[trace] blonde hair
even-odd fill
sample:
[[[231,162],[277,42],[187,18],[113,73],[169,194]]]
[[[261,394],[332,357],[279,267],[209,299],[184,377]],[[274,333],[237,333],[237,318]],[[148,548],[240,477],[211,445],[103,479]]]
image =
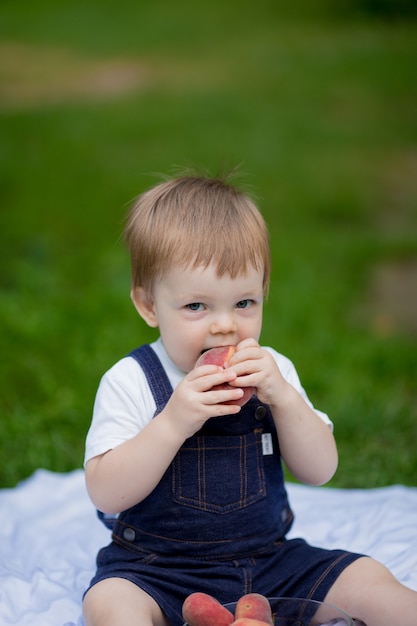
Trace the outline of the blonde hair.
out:
[[[254,202],[245,194],[222,179],[197,176],[183,176],[157,185],[139,196],[128,214],[125,229],[125,239],[131,255],[132,287],[141,287],[150,292],[155,279],[163,277],[172,267],[207,266],[213,263],[217,266],[217,275],[222,276],[227,272],[232,278],[246,273],[251,266],[264,273],[263,284],[265,296],[268,292],[270,273],[270,253],[268,231],[264,220]]]

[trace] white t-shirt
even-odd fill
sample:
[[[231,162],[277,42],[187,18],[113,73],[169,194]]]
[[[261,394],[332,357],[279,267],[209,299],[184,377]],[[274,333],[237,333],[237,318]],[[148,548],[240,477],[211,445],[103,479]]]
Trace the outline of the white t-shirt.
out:
[[[94,405],[92,422],[86,438],[85,463],[95,456],[100,455],[132,438],[142,430],[152,419],[156,409],[156,405],[144,373],[142,369],[134,358],[127,356],[119,361],[109,370],[105,373],[100,382]],[[320,418],[332,428],[333,424],[326,414],[314,409],[301,385],[298,375],[293,364],[288,358],[268,347],[264,347],[274,358],[285,380],[289,382],[302,396],[309,406],[313,408]],[[186,374],[176,366],[168,356],[160,338],[151,345],[161,362],[174,389]]]

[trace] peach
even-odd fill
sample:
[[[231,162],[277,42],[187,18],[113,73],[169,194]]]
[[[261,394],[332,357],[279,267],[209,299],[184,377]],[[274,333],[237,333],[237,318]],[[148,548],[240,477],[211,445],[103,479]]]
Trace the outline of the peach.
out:
[[[255,593],[251,593],[243,596],[239,599],[236,606],[235,615],[235,619],[244,618],[248,618],[258,620],[266,623],[271,626],[273,624],[271,607],[267,598],[261,594]]]
[[[219,346],[206,351],[200,356],[195,365],[195,367],[211,364],[220,366],[226,369],[228,366],[228,362],[236,350],[235,346],[230,345],[228,346]],[[223,404],[230,404],[242,406],[247,403],[255,392],[255,387],[242,387],[244,394],[240,399],[227,401]],[[225,389],[232,388],[232,386],[226,383],[214,387],[213,389]]]
[[[228,609],[224,607],[213,597],[208,594],[200,592],[195,592],[187,597],[183,604],[182,610],[183,618],[189,626],[230,626],[234,620],[234,616]]]

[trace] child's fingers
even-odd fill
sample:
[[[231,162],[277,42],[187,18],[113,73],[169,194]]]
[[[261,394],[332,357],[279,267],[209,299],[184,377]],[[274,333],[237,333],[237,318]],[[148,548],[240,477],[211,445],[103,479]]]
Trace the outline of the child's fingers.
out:
[[[231,401],[240,399],[243,395],[243,390],[239,387],[232,387],[227,383],[212,387],[211,389],[204,393],[207,402],[211,404],[225,403]]]
[[[203,366],[194,370],[189,375],[189,381],[195,383],[199,391],[206,391],[218,385],[230,383],[235,380],[237,375],[235,371],[231,369],[224,369],[219,366]]]

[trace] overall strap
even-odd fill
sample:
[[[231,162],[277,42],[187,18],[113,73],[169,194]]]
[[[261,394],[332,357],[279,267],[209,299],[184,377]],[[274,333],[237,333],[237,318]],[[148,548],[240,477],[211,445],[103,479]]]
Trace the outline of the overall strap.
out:
[[[158,357],[150,345],[145,344],[134,350],[128,355],[135,359],[143,370],[153,395],[156,405],[156,410],[154,416],[162,411],[173,391],[172,386],[162,365]],[[114,530],[118,515],[106,514],[100,511],[97,511],[98,518],[104,523],[107,528]]]
[[[143,370],[152,393],[157,407],[154,416],[161,412],[165,406],[173,391],[172,386],[164,369],[157,355],[150,345],[145,344],[133,350],[129,355],[136,360]]]

